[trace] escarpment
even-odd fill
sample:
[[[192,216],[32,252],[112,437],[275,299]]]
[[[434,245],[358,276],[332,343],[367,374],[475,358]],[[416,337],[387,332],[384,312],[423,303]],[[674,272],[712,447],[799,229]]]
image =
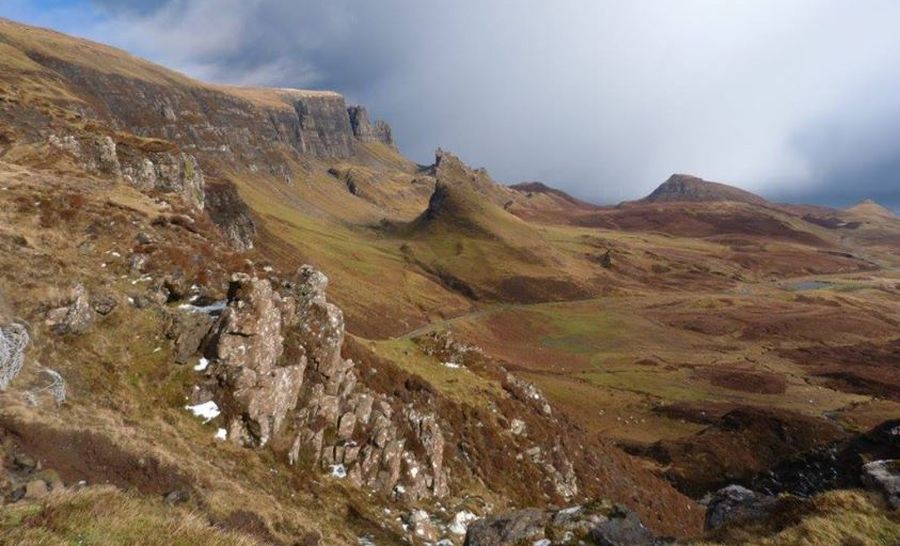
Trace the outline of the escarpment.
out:
[[[348,108],[343,96],[335,92],[288,89],[241,89],[208,86],[188,80],[177,82],[136,77],[104,72],[96,68],[63,60],[49,55],[32,53],[31,58],[52,73],[74,91],[75,103],[82,116],[139,136],[163,139],[176,143],[190,153],[235,167],[244,165],[271,166],[273,152],[295,157],[306,155],[321,158],[347,158],[354,154],[357,143],[377,141],[390,143],[390,128],[383,122],[369,123],[364,110],[358,107]]]

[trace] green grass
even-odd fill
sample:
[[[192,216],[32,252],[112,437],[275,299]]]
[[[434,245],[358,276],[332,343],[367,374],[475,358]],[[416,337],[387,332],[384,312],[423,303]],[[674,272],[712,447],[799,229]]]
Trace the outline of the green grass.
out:
[[[407,372],[420,376],[445,395],[462,403],[480,407],[487,407],[496,399],[504,396],[503,388],[496,382],[488,380],[465,368],[448,368],[436,359],[423,353],[414,341],[407,339],[398,339],[387,341],[373,342],[370,346],[377,354],[390,360]]]

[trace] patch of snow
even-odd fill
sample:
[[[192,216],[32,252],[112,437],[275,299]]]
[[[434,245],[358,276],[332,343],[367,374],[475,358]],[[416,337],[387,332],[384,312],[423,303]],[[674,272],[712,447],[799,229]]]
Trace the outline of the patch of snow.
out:
[[[201,357],[198,362],[198,364],[194,366],[193,370],[200,372],[205,371],[209,364],[209,360],[204,357]]]
[[[458,512],[454,515],[453,520],[448,527],[450,532],[456,535],[465,535],[467,531],[469,523],[478,519],[478,517],[473,513],[464,509],[463,511]]]
[[[157,347],[151,352],[155,354],[163,349],[161,347]]]
[[[204,403],[195,405],[188,405],[184,408],[192,412],[195,416],[203,418],[205,422],[209,422],[221,413],[220,409],[214,401],[209,401]]]
[[[205,306],[198,306],[191,304],[182,304],[178,306],[179,309],[186,310],[190,312],[210,314],[214,314],[221,313],[225,308],[227,304],[226,300],[222,300]]]
[[[107,264],[105,263],[101,263],[100,266],[102,268],[106,268],[107,266]]]
[[[337,464],[335,465],[331,465],[331,476],[337,478],[342,479],[347,476],[347,472],[345,466],[342,464]]]
[[[571,515],[576,513],[581,510],[581,506],[575,506],[567,508],[560,510],[559,509],[559,513],[565,515]]]
[[[548,539],[544,538],[533,542],[531,546],[551,546],[552,542]]]
[[[453,362],[444,362],[443,365],[448,368],[455,369],[462,367],[458,364]]]
[[[375,542],[374,541],[370,536],[365,535],[363,536],[358,537],[357,542],[358,546],[375,546]]]
[[[217,440],[226,440],[227,438],[227,433],[226,429],[222,428],[218,428],[216,432],[214,438]]]

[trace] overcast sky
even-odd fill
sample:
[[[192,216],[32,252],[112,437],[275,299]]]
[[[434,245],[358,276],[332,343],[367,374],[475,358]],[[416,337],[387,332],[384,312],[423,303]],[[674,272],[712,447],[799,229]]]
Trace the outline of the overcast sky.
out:
[[[335,89],[391,123],[402,152],[427,164],[438,145],[456,153],[473,166],[483,166],[504,183],[538,179],[595,202],[613,202],[645,195],[674,171],[735,184],[775,199],[845,205],[869,196],[897,208],[900,201],[900,0],[875,0],[731,0],[612,1],[596,0],[330,0],[324,3],[307,0],[0,0],[0,15],[107,42],[202,79],[225,83]]]

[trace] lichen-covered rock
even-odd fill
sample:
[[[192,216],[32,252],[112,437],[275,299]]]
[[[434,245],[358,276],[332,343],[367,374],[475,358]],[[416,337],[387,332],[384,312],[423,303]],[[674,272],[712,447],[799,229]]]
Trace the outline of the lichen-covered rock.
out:
[[[307,349],[311,366],[333,384],[340,379],[339,373],[342,367],[342,360],[340,352],[344,337],[344,324],[343,313],[337,306],[326,301],[325,294],[329,279],[322,273],[309,266],[302,266],[298,273],[298,285],[295,291],[297,299],[296,316],[302,345]]]
[[[280,362],[283,350],[281,299],[273,290],[269,281],[252,278],[239,274],[234,277],[229,290],[229,301],[214,327],[211,355],[214,359],[211,370],[221,386],[216,395],[216,400],[228,424],[228,438],[236,442],[252,446],[263,446],[279,431],[289,411],[295,407],[302,383],[306,362],[305,356],[286,362]]]

